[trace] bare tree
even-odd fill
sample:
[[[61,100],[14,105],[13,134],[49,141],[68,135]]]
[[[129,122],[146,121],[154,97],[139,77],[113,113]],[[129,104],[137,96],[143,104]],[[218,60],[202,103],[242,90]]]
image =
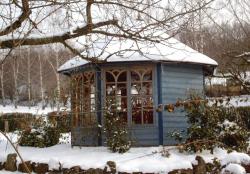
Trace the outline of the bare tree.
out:
[[[2,103],[4,107],[5,105],[5,99],[4,84],[4,64],[1,64],[0,75],[1,87],[1,91]]]
[[[13,71],[14,87],[14,105],[16,109],[17,107],[17,103],[19,99],[18,83],[19,66],[19,64],[17,56],[13,56],[13,67],[12,65]]]
[[[134,41],[164,42],[171,36],[162,33],[175,33],[184,25],[188,22],[197,11],[204,8],[214,0],[201,0],[197,2],[190,0],[175,1],[155,0],[114,0],[110,1],[102,0],[61,0],[53,1],[47,0],[31,1],[27,0],[15,1],[10,0],[5,2],[0,2],[0,9],[4,9],[0,17],[0,24],[2,24],[0,28],[0,48],[12,50],[14,48],[27,45],[40,45],[56,43],[62,44],[75,54],[79,55],[83,58],[90,61],[100,61],[96,57],[102,56],[103,52],[101,52],[97,55],[93,56],[88,55],[88,48],[82,37],[92,37],[96,40],[106,41],[106,46],[113,38],[126,39]],[[53,29],[54,31],[49,30],[48,22],[52,15],[56,15],[57,19],[61,26]],[[15,11],[14,15],[10,17],[10,13]],[[77,48],[72,42],[77,43]],[[85,52],[85,54],[80,54],[80,52]]]
[[[40,86],[41,99],[42,105],[43,110],[45,107],[45,101],[44,90],[45,92],[44,87],[43,76],[42,61],[40,53],[38,53],[39,65],[39,72]]]
[[[250,1],[246,0],[226,0],[222,2],[222,7],[220,7],[220,11],[221,15],[227,15],[228,19],[222,22],[217,20],[215,16],[213,19],[210,15],[209,17],[214,23],[213,27],[217,29],[211,34],[215,35],[213,43],[215,49],[219,49],[220,54],[218,56],[221,60],[221,70],[225,77],[231,79],[236,83],[242,86],[244,90],[250,93],[250,73],[249,75],[250,67],[250,47],[249,43],[250,33]]]

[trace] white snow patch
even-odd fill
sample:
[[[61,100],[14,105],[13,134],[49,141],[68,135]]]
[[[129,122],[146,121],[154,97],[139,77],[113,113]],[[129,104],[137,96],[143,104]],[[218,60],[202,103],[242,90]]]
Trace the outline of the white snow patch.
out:
[[[62,71],[67,69],[74,68],[84,65],[88,63],[89,63],[89,62],[79,57],[75,57],[69,60],[61,66],[59,67],[58,71]]]
[[[230,174],[228,173],[233,174],[246,174],[246,171],[245,170],[241,165],[237,164],[232,164],[232,163],[228,165],[227,164],[226,168],[225,168],[222,170],[222,174]]]
[[[59,170],[60,168],[60,163],[58,158],[50,158],[48,165],[49,163],[49,170]]]
[[[51,112],[56,111],[57,111],[57,108],[55,107],[45,107],[43,110],[42,107],[38,105],[39,106],[34,106],[30,107],[26,106],[17,106],[17,108],[16,109],[14,105],[5,105],[7,106],[0,105],[0,115],[6,113],[29,113],[35,115],[46,115]],[[62,111],[67,110],[66,108],[62,107],[59,109]]]
[[[244,153],[241,153],[239,152],[234,151],[230,153],[225,155],[221,160],[221,164],[224,165],[231,163],[244,164],[250,164],[250,156]]]
[[[250,106],[250,95],[241,95],[239,96],[232,96],[218,97],[208,98],[209,102],[209,104],[214,104],[215,100],[223,100],[223,101],[222,105],[228,107],[234,106],[235,107],[245,107]]]

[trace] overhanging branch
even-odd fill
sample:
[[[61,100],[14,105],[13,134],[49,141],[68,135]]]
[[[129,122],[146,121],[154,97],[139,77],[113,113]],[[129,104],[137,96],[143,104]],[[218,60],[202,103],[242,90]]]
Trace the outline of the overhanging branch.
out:
[[[12,32],[18,28],[21,27],[22,23],[28,18],[31,13],[31,9],[30,11],[29,6],[28,0],[22,0],[22,13],[15,22],[14,22],[1,31],[0,32],[0,36],[6,35]]]
[[[14,48],[19,46],[32,45],[42,45],[56,43],[63,43],[64,41],[86,35],[90,33],[91,33],[89,25],[85,25],[85,26],[75,29],[72,33],[68,32],[65,33],[61,35],[44,37],[42,38],[26,38],[10,39],[2,41],[0,41],[0,48],[4,49],[5,48]],[[91,25],[91,26],[93,29],[105,26],[111,25],[115,25],[117,24],[117,20],[107,20],[109,21],[99,22]]]

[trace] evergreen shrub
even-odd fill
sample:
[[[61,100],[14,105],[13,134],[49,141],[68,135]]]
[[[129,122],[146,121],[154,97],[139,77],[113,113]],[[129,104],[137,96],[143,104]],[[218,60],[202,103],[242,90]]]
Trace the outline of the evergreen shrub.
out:
[[[38,127],[30,129],[24,130],[21,134],[20,143],[18,143],[22,146],[41,147],[39,148],[48,147],[55,145],[59,143],[60,133],[57,128],[49,126],[44,126],[42,127]]]
[[[219,147],[224,148],[228,150],[247,151],[248,141],[250,134],[249,130],[247,128],[247,123],[242,115],[242,110],[238,108],[230,107],[226,107],[222,105],[217,102],[212,105],[207,102],[191,102],[186,108],[189,126],[187,132],[187,139],[185,144],[183,148],[188,151],[193,151],[195,152],[205,150],[205,149],[213,151],[214,147]],[[198,101],[201,99],[193,96],[192,101]]]
[[[130,149],[131,145],[131,141],[129,140],[127,128],[127,124],[123,118],[122,119],[121,112],[116,108],[118,108],[116,103],[115,100],[111,99],[107,102],[107,108],[105,113],[104,122],[104,131],[106,134],[106,140],[108,148],[113,152],[124,153]]]

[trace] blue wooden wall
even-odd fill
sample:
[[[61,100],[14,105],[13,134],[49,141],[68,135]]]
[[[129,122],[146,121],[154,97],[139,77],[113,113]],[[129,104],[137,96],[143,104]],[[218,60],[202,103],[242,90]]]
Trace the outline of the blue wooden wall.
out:
[[[201,65],[181,64],[160,64],[162,65],[157,67],[161,69],[161,82],[162,100],[163,104],[168,104],[175,103],[179,99],[185,99],[193,93],[198,93],[202,94],[204,87],[204,82],[203,69]],[[170,134],[175,131],[185,131],[184,134],[185,135],[188,124],[187,123],[187,119],[186,114],[183,109],[180,108],[171,113],[166,111],[162,112],[163,122],[163,145],[172,145],[178,143],[172,138],[171,138]]]

